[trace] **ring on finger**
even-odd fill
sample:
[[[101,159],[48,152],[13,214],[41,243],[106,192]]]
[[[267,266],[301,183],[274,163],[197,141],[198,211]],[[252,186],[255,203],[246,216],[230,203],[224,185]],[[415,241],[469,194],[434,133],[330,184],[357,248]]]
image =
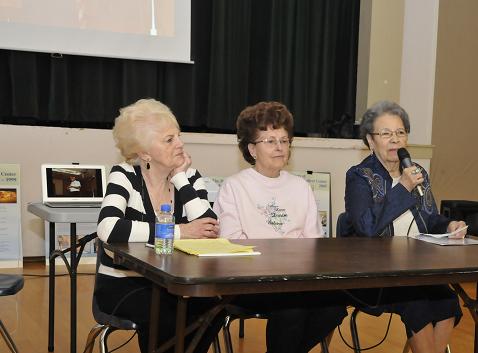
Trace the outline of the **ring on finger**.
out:
[[[413,172],[412,170],[412,174],[415,175],[420,173],[421,171],[421,169],[420,168],[416,168]]]

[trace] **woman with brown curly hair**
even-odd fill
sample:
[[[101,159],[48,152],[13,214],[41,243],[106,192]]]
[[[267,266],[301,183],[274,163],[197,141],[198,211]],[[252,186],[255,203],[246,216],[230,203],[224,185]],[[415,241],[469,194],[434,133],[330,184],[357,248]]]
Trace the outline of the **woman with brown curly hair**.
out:
[[[317,205],[310,186],[304,179],[293,175],[283,170],[290,158],[290,147],[293,137],[293,117],[285,105],[277,102],[262,102],[243,109],[237,120],[237,132],[240,148],[245,160],[253,166],[226,179],[220,189],[214,208],[219,220],[220,236],[228,238],[273,239],[290,238],[323,237],[323,231],[318,219]],[[267,314],[268,320],[266,332],[267,353],[306,353],[334,330],[346,315],[345,307],[341,302],[339,292],[310,292],[308,293],[287,293],[244,296],[235,301],[238,305]]]
[[[277,102],[261,102],[255,105],[245,108],[240,114],[237,120],[237,134],[239,142],[239,147],[245,159],[252,167],[244,170],[226,179],[221,188],[214,209],[220,217],[220,232],[222,237],[233,238],[289,238],[318,237],[324,234],[321,225],[318,221],[317,205],[312,191],[308,183],[302,178],[293,175],[284,170],[290,156],[290,148],[293,137],[293,117],[285,105]]]

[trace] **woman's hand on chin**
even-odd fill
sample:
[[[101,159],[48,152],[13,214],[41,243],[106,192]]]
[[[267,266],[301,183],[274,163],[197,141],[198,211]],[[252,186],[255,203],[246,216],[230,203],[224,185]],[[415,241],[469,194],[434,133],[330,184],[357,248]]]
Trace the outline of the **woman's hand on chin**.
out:
[[[212,238],[217,238],[219,234],[219,223],[216,219],[207,217],[208,218],[203,218],[197,219],[185,224],[179,224],[180,229],[181,239],[189,239]]]
[[[172,170],[171,174],[171,178],[172,177],[181,172],[186,172],[191,165],[192,163],[191,157],[184,151],[183,152],[183,163],[179,166]]]

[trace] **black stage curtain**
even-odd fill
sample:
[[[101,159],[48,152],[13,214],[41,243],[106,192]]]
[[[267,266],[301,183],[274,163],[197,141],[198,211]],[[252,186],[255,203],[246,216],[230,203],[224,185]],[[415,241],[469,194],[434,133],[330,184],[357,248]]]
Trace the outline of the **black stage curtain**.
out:
[[[192,0],[192,57],[195,65],[119,59],[0,50],[0,123],[76,127],[110,128],[120,108],[141,98],[153,97],[170,106],[185,131],[233,132],[237,115],[246,106],[262,100],[277,100],[285,103],[295,116],[297,134],[339,137],[337,124],[353,122],[355,108],[358,31],[360,0]]]

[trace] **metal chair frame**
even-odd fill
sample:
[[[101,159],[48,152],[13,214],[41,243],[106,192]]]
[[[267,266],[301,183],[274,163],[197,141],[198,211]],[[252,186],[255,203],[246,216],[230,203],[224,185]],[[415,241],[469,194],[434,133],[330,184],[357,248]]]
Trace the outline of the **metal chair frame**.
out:
[[[107,339],[111,333],[117,330],[138,330],[138,325],[132,321],[113,315],[102,312],[97,304],[96,299],[93,294],[92,309],[93,315],[97,323],[90,331],[87,337],[84,353],[92,353],[92,352],[96,338],[99,336],[99,347],[101,353],[108,353]],[[97,255],[96,270],[97,272],[100,264],[99,258],[103,250],[102,246],[98,240],[97,242]],[[96,278],[95,280],[95,289],[96,287]]]
[[[118,330],[137,330],[139,326],[131,320],[126,319],[113,315],[102,312],[99,307],[94,296],[92,306],[93,315],[97,323],[90,331],[87,337],[84,353],[92,353],[93,348],[97,337],[99,337],[99,347],[101,353],[109,353],[107,341],[110,334]],[[216,336],[212,344],[215,353],[221,353],[221,351],[218,336]],[[99,264],[99,258],[104,249],[102,247],[98,240],[97,245],[97,257],[96,270],[98,270]],[[95,282],[95,288],[96,286],[96,280]]]
[[[351,315],[350,322],[350,329],[352,340],[354,353],[361,353],[361,349],[360,344],[356,319],[358,314],[362,311],[360,308],[355,308]],[[349,233],[344,234],[343,229],[345,216],[345,212],[338,215],[336,229],[336,237],[340,237]],[[406,353],[410,351],[410,347],[407,340],[403,349],[402,353]],[[449,345],[448,344],[444,353],[452,353]]]
[[[24,279],[21,275],[4,274],[0,274],[0,296],[7,296],[14,295],[22,289],[24,285]],[[0,333],[4,339],[8,347],[12,353],[18,353],[17,347],[11,336],[8,332],[5,326],[0,319]]]

